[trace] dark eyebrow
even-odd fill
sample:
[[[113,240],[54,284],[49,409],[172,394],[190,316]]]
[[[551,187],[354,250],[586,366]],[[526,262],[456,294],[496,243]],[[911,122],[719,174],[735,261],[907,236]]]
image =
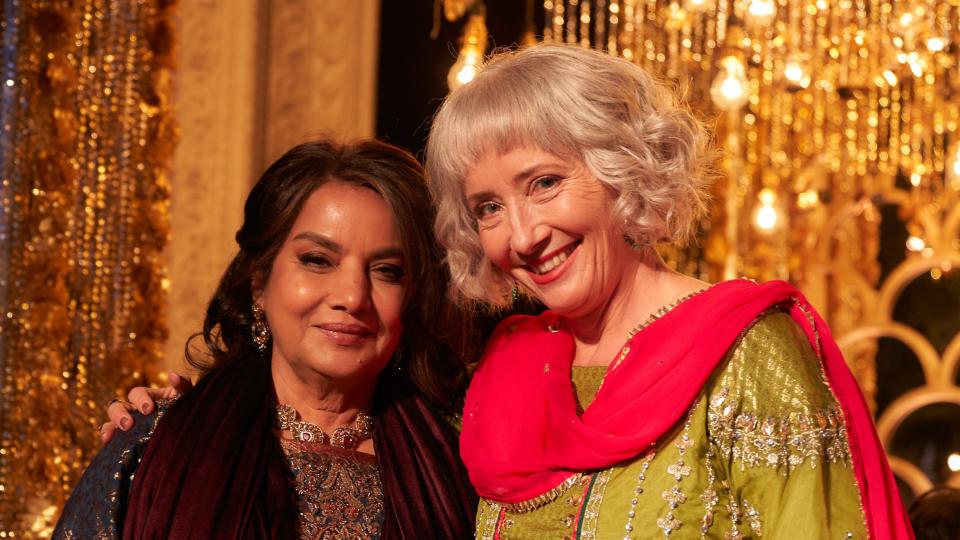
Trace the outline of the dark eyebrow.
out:
[[[338,254],[343,253],[343,247],[326,236],[312,232],[302,232],[294,237],[294,240],[305,240],[310,241]],[[391,258],[404,258],[404,253],[402,247],[398,246],[389,246],[375,251],[371,255],[370,259],[375,260]]]
[[[309,232],[302,232],[294,237],[294,240],[308,240],[334,252],[340,254],[343,250],[341,245],[320,234]]]

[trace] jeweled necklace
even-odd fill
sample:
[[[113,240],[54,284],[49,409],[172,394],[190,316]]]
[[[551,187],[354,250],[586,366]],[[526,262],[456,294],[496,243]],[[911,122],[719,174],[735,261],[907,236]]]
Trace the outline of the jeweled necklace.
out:
[[[359,411],[352,426],[343,426],[336,428],[330,436],[318,426],[298,419],[298,414],[292,406],[284,404],[278,404],[276,411],[276,426],[281,430],[289,430],[295,440],[306,442],[315,442],[349,450],[355,450],[362,441],[372,436],[373,428],[373,419],[368,415]]]

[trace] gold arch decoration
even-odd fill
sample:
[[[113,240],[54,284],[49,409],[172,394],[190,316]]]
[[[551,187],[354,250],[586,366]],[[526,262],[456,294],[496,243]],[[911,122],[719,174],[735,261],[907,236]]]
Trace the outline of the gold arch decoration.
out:
[[[49,538],[63,502],[100,445],[97,431],[106,401],[123,388],[157,379],[155,371],[166,335],[163,310],[165,281],[162,251],[167,242],[169,187],[164,173],[176,139],[168,102],[172,30],[168,22],[174,2],[169,0],[4,0],[0,24],[2,55],[0,86],[0,203],[0,507],[0,538]]]
[[[683,90],[691,104],[715,121],[715,133],[724,150],[723,177],[716,190],[719,207],[709,223],[703,224],[701,242],[692,248],[665,252],[672,264],[686,272],[710,280],[746,276],[762,279],[788,279],[799,285],[830,323],[871,406],[876,410],[878,338],[900,341],[918,357],[925,382],[898,397],[878,418],[878,429],[889,453],[894,436],[909,416],[927,404],[960,403],[956,380],[960,354],[959,332],[941,354],[921,331],[894,319],[894,307],[906,288],[923,276],[935,281],[955,274],[960,259],[960,0],[542,0],[544,40],[599,49],[635,62]],[[451,70],[451,86],[468,83],[486,46],[485,7],[481,0],[438,0],[449,20],[467,17],[459,62]],[[880,228],[885,220],[903,222],[907,245],[895,248],[905,259],[884,276],[878,258],[881,254]],[[913,497],[935,483],[917,464],[891,454],[892,469]],[[954,474],[948,482],[960,486],[960,476]]]

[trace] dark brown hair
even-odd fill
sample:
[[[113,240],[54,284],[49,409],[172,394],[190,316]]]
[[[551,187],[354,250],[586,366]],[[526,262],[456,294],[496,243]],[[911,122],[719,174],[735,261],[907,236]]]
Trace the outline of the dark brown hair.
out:
[[[325,140],[302,143],[288,151],[265,171],[252,189],[245,203],[243,224],[235,237],[240,249],[226,269],[207,309],[201,335],[209,354],[199,358],[187,348],[187,361],[203,373],[230,364],[239,359],[255,359],[261,355],[252,342],[253,279],[266,283],[275,259],[308,197],[326,182],[334,180],[371,189],[384,198],[395,217],[404,254],[408,279],[403,317],[404,333],[394,357],[394,366],[384,369],[377,397],[382,400],[384,387],[411,382],[425,395],[444,405],[452,404],[460,394],[465,378],[462,356],[463,336],[467,336],[466,320],[444,296],[449,284],[442,251],[435,240],[431,229],[435,212],[428,193],[423,169],[414,157],[403,149],[373,140],[341,145]]]

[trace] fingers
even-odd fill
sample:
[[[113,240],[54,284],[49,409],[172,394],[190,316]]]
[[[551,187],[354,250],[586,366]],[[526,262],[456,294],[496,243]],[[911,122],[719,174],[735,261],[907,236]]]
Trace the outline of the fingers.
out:
[[[180,395],[190,390],[193,386],[192,382],[188,376],[175,372],[171,372],[169,375],[169,382],[175,391],[175,395]]]
[[[129,413],[133,410],[133,405],[127,402],[120,400],[115,400],[108,405],[107,414],[114,428],[109,428],[110,438],[116,428],[126,431],[130,429],[134,424],[132,415]],[[108,428],[101,428],[101,434],[106,433]]]
[[[111,440],[114,435],[115,430],[117,429],[115,425],[111,422],[106,422],[100,426],[99,430],[100,438],[102,444],[107,444]]]
[[[135,408],[137,410],[144,414],[149,414],[153,411],[155,400],[164,397],[163,395],[154,395],[161,393],[164,389],[153,389],[145,387],[134,387],[128,394],[128,398]]]
[[[128,394],[128,399],[138,411],[144,414],[150,414],[154,409],[157,400],[176,397],[192,388],[192,384],[189,378],[176,372],[172,372],[168,375],[171,386],[160,388],[135,387]]]

